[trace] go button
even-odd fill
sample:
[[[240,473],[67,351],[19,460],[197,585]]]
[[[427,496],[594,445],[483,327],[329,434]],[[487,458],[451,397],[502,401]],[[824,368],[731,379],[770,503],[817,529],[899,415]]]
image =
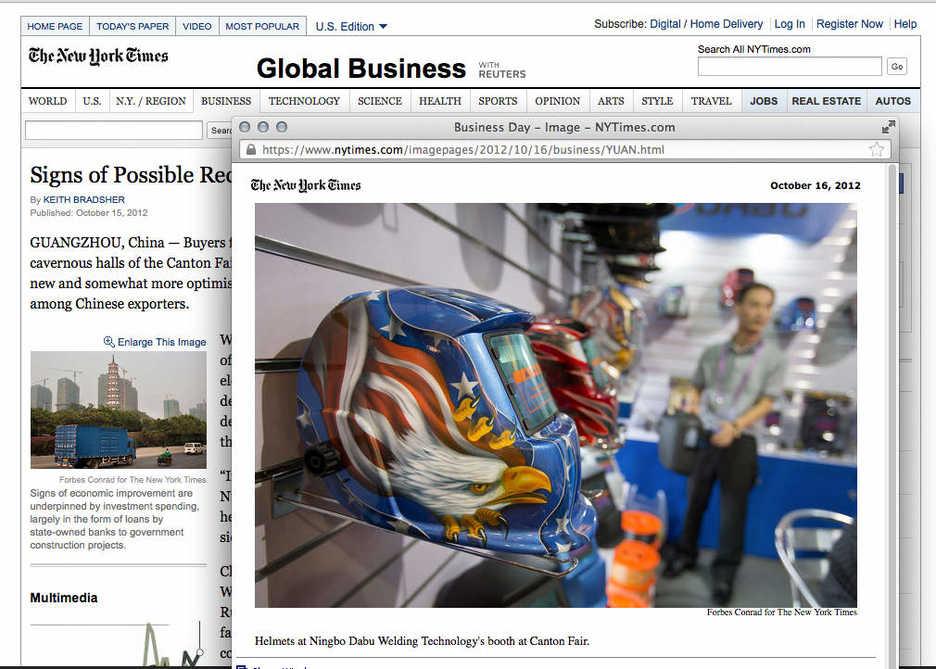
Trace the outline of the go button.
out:
[[[886,73],[889,75],[906,75],[908,67],[907,63],[908,59],[905,57],[897,57],[893,58],[887,58],[887,68]]]

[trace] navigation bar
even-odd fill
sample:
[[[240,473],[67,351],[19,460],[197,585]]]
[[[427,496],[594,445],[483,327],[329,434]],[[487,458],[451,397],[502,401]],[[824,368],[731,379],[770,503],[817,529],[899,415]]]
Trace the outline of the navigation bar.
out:
[[[21,17],[21,36],[73,35],[120,36],[159,35],[164,36],[273,35],[308,35],[307,20],[305,16],[220,16],[212,17],[196,16],[130,17],[122,16],[54,17]]]
[[[30,89],[22,91],[22,111],[35,113],[166,112],[177,113],[209,108],[233,112],[324,114],[346,113],[449,114],[456,112],[479,114],[675,114],[775,114],[779,113],[802,114],[920,113],[920,93],[919,89],[544,89],[325,89],[132,89]]]
[[[277,34],[307,36],[324,34],[369,35],[394,34],[406,29],[407,34],[437,35],[440,29],[470,34],[482,27],[500,34],[552,34],[557,25],[575,34],[616,35],[771,35],[775,36],[806,35],[859,35],[912,34],[919,30],[919,21],[913,14],[875,15],[815,15],[796,13],[780,16],[768,16],[755,10],[741,8],[740,12],[708,9],[695,16],[685,16],[685,10],[667,15],[667,10],[649,10],[633,6],[591,6],[559,5],[547,15],[531,16],[525,7],[503,7],[499,13],[501,20],[494,25],[483,18],[483,13],[460,11],[457,26],[451,21],[457,5],[412,9],[393,2],[369,12],[351,14],[339,3],[317,3],[315,15],[307,16],[24,16],[21,25],[22,35],[124,35],[157,34],[196,36]]]

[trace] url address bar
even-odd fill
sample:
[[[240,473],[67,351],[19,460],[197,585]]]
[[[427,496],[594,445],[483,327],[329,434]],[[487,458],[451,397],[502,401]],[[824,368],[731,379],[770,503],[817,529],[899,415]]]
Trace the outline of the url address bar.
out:
[[[359,161],[440,160],[622,160],[737,160],[751,161],[804,160],[830,161],[887,160],[892,156],[891,140],[641,140],[484,140],[461,140],[239,140],[239,155],[242,160]]]

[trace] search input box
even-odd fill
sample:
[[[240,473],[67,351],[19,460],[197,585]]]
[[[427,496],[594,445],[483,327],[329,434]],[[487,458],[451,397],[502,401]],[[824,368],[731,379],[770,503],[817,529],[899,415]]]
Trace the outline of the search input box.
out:
[[[25,140],[202,140],[202,121],[63,121],[29,120],[25,122]]]
[[[698,76],[788,76],[793,77],[816,76],[882,76],[882,57],[741,57],[699,56],[698,61]]]

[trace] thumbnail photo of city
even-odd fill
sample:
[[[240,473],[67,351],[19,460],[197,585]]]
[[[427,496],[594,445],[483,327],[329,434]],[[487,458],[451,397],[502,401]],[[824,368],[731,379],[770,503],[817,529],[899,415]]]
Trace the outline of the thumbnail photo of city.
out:
[[[30,417],[30,455],[32,469],[119,467],[141,469],[171,468],[182,469],[203,469],[207,466],[206,441],[206,354],[202,352],[149,351],[113,352],[78,351],[33,351],[31,357]]]

